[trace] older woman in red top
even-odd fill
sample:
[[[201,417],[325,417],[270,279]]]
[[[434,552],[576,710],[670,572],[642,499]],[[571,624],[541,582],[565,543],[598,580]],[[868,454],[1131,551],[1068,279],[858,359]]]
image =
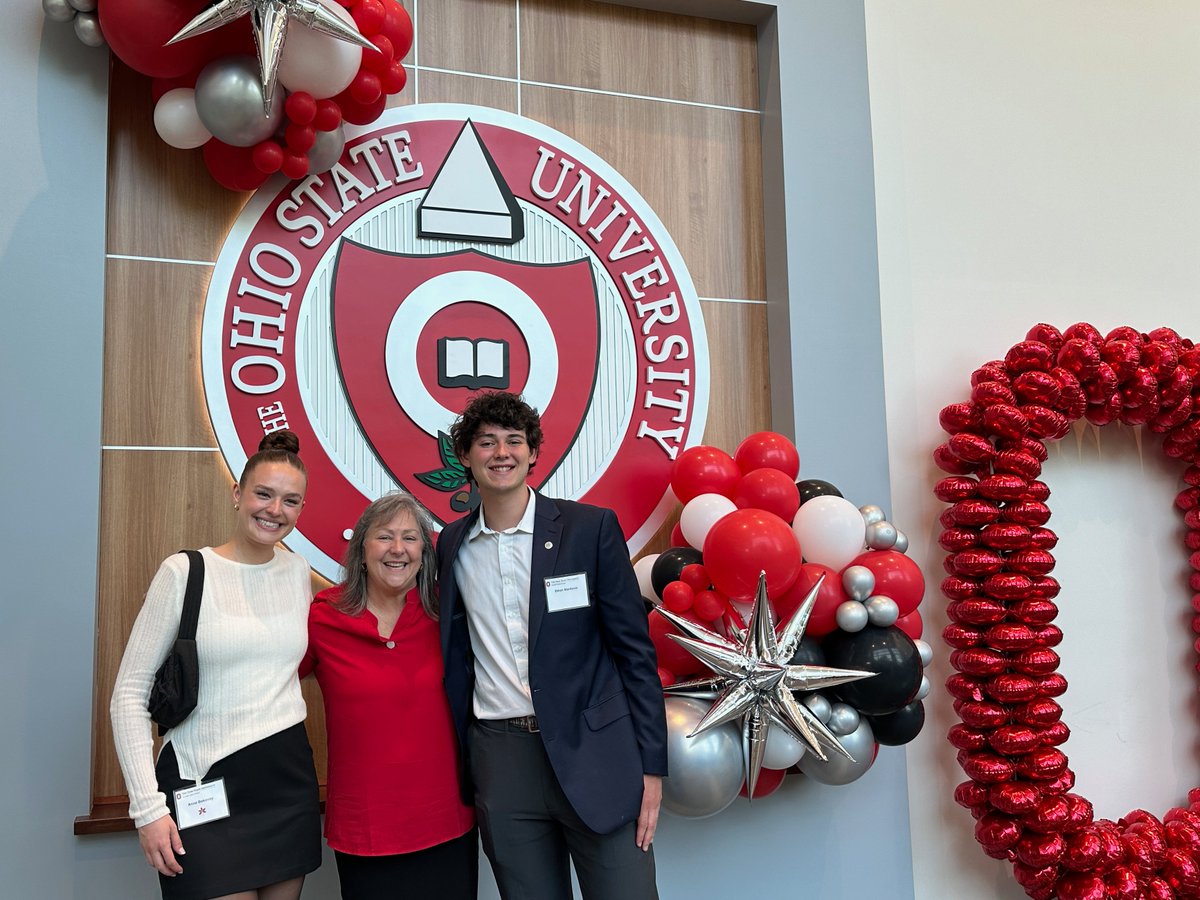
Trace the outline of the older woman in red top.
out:
[[[370,504],[355,527],[344,561],[344,582],[319,594],[310,609],[308,650],[300,674],[315,673],[325,699],[328,771],[325,836],[335,853],[344,900],[437,896],[441,900],[473,900],[476,896],[478,849],[473,810],[461,802],[456,740],[442,684],[443,665],[439,647],[432,526],[427,512],[407,493],[391,493]]]

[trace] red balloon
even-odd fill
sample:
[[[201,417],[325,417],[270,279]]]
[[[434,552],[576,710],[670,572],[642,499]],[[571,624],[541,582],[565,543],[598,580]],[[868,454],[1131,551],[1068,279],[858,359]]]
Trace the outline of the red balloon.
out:
[[[359,103],[363,105],[368,105],[377,101],[383,92],[381,81],[379,76],[373,72],[360,69],[348,89],[352,97]]]
[[[915,562],[905,555],[893,550],[875,550],[864,552],[851,561],[850,565],[863,565],[874,573],[876,581],[874,593],[890,597],[898,606],[901,617],[915,611],[924,594],[925,586],[923,575]]]
[[[784,436],[774,432],[764,431],[749,435],[739,445],[734,454],[734,458],[743,473],[765,468],[780,470],[794,482],[799,472],[799,455],[793,443]]]
[[[104,38],[115,55],[128,66],[138,72],[155,78],[173,78],[196,72],[218,55],[221,39],[216,31],[203,34],[166,46],[167,42],[198,13],[210,5],[209,0],[104,0],[97,10]]]
[[[787,522],[791,522],[800,506],[799,490],[793,478],[778,469],[768,468],[761,468],[746,473],[738,483],[733,500],[737,508],[757,508],[773,513]]]
[[[827,566],[814,563],[803,563],[800,573],[792,587],[785,594],[771,597],[777,623],[783,624],[787,622],[821,576],[825,575],[805,631],[808,636],[819,637],[832,633],[836,628],[836,609],[841,603],[850,600],[843,587],[840,575]]]
[[[268,174],[259,170],[254,163],[254,147],[233,147],[214,138],[203,145],[202,154],[205,164],[213,178],[226,189],[237,191],[246,191],[255,190],[267,180]]]
[[[387,98],[386,94],[380,93],[374,102],[367,104],[359,103],[347,89],[333,98],[339,107],[344,120],[352,124],[365,125],[375,121],[383,111],[386,106]]]
[[[370,39],[376,45],[376,50],[364,49],[362,66],[380,76],[393,64],[394,51],[390,40],[385,35],[377,34]]]
[[[923,631],[923,622],[919,610],[914,611],[899,618],[894,624],[914,641],[921,638]]]
[[[758,799],[768,796],[773,793],[782,785],[787,773],[787,769],[773,769],[761,768],[752,798]],[[747,786],[744,781],[738,795],[747,797]]]
[[[706,622],[715,622],[723,616],[728,606],[727,601],[719,592],[710,590],[702,590],[695,595],[692,610],[697,617]]]
[[[697,563],[693,563],[684,566],[681,571],[679,579],[687,584],[697,593],[708,590],[711,584],[711,580],[706,570],[702,564]]]
[[[678,678],[694,675],[707,670],[705,666],[688,651],[667,635],[679,633],[674,626],[663,616],[652,611],[649,617],[649,629],[651,638],[656,650],[658,666],[666,669]],[[703,624],[689,613],[683,613],[684,618]]]
[[[274,140],[264,140],[252,148],[252,160],[256,168],[261,172],[269,174],[279,171],[283,160],[283,151],[280,145]]]
[[[386,11],[386,15],[382,31],[392,42],[397,59],[402,59],[410,50],[413,40],[413,26],[412,21],[408,13],[400,3],[395,0],[383,0]]]
[[[703,554],[705,564],[714,585],[731,598],[745,600],[752,598],[757,590],[760,572],[765,572],[769,597],[781,595],[791,587],[801,570],[800,546],[789,524],[773,514],[758,509],[742,509],[728,514],[712,526],[704,543]]]
[[[724,451],[711,446],[701,445],[683,451],[676,459],[672,468],[671,485],[676,496],[683,505],[702,493],[717,493],[732,499],[742,474],[733,459]]]
[[[694,601],[695,593],[691,587],[682,581],[673,581],[665,586],[662,593],[662,602],[664,607],[672,612],[682,613],[692,608]]]
[[[394,60],[385,70],[380,73],[381,87],[385,94],[393,95],[402,91],[407,82],[407,72],[403,64],[398,60]]]
[[[351,11],[352,18],[362,34],[369,38],[377,34],[384,28],[387,12],[383,3],[378,0],[361,0]]]
[[[308,174],[309,168],[309,161],[306,154],[294,150],[290,148],[284,150],[281,166],[281,172],[288,178],[294,180],[302,178]]]
[[[285,111],[288,118],[297,125],[307,125],[312,124],[317,112],[317,102],[310,93],[303,91],[298,91],[289,95],[285,102]]]
[[[298,153],[307,153],[315,143],[316,135],[315,129],[309,124],[301,124],[294,122],[286,126],[285,133],[285,141],[288,148]]]
[[[338,105],[331,99],[325,98],[317,101],[316,113],[312,123],[318,131],[331,131],[337,128],[342,122],[342,112]]]

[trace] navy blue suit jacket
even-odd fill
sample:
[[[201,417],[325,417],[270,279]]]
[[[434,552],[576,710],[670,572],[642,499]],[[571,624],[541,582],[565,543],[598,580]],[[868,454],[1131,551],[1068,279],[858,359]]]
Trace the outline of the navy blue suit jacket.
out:
[[[548,757],[565,794],[584,823],[596,833],[609,833],[638,817],[643,789],[643,774],[667,774],[665,711],[655,652],[649,637],[646,612],[617,519],[612,510],[536,495],[529,605],[529,678],[533,704]],[[479,509],[445,527],[438,541],[441,639],[445,663],[445,684],[460,745],[465,748],[466,729],[473,716],[474,663],[464,607],[454,575],[454,560],[469,529],[479,515]],[[548,612],[544,578],[585,572],[589,591],[588,607]]]

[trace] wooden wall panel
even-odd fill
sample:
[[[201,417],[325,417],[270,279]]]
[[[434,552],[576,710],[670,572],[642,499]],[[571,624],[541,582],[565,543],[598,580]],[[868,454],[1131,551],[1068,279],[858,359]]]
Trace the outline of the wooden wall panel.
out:
[[[636,9],[588,0],[522,0],[520,5],[522,45],[521,78],[531,81],[681,100],[758,110],[757,33],[752,26]]]
[[[517,87],[516,82],[496,79],[436,72],[425,72],[421,74],[420,89],[421,103],[463,103],[484,106],[513,112],[517,111]]]
[[[765,296],[761,202],[761,172],[754,29],[580,0],[521,0],[518,36],[517,0],[447,0],[418,4],[404,0],[417,19],[409,89],[388,101],[391,107],[421,102],[465,102],[516,111],[563,131],[604,157],[648,200],[679,247],[702,299],[712,370],[706,441],[731,451],[747,433],[770,427],[765,305],[717,302],[703,298],[761,301]],[[178,549],[222,542],[230,526],[230,474],[218,452],[168,448],[215,448],[200,381],[199,328],[211,267],[171,261],[213,262],[247,195],[224,191],[209,178],[198,152],[171,149],[153,131],[148,81],[117,64],[111,80],[104,436],[93,779],[93,800],[118,802],[123,791],[107,720],[108,698],[125,640],[150,579],[162,558]],[[309,684],[309,730],[323,778],[324,748],[319,693]],[[647,549],[666,547],[669,521]],[[162,449],[130,451],[126,445]]]
[[[175,150],[159,139],[153,127],[150,80],[115,62],[111,70],[109,120],[109,163],[107,241],[108,253],[171,259],[213,261],[229,229],[249,195],[224,190],[214,183],[204,166],[200,152]]]
[[[517,76],[517,21],[515,0],[457,0],[457,2],[427,2],[420,5],[416,31],[418,62],[424,66],[512,78]],[[427,102],[423,94],[420,102]]]
[[[576,138],[616,168],[650,204],[678,245],[700,296],[762,300],[766,295],[762,229],[761,148],[757,115],[621,97],[526,86],[522,92],[522,113]]]
[[[107,297],[106,312],[103,438],[105,445],[134,446],[217,447],[208,417],[201,380],[199,334],[203,300],[212,273],[211,267],[140,260],[109,259],[106,268]]]

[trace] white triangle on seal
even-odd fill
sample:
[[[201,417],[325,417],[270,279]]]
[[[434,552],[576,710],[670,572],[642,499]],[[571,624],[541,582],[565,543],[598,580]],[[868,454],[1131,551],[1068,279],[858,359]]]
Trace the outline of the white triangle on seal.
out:
[[[418,232],[421,236],[505,243],[514,243],[524,237],[524,225],[520,207],[472,124],[468,119],[447,155],[418,209]]]

